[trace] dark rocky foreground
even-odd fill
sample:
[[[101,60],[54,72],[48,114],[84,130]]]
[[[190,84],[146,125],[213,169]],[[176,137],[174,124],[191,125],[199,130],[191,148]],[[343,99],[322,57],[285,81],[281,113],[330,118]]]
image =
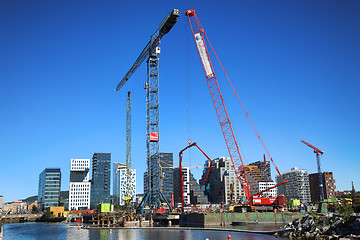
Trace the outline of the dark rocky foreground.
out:
[[[284,226],[288,231],[284,231],[280,233],[274,234],[277,236],[292,239],[333,239],[331,240],[340,239],[360,239],[360,218],[353,216],[349,218],[345,218],[341,216],[337,215],[312,215],[308,214]]]

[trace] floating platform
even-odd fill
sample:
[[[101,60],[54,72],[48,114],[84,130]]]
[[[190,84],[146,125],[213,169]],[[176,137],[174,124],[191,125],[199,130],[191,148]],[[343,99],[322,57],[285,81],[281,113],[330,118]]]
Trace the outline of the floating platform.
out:
[[[197,213],[181,214],[179,223],[180,227],[196,227],[219,226],[223,226],[230,225],[234,222],[251,223],[255,222],[260,223],[270,223],[279,224],[283,223],[285,224],[291,222],[296,219],[301,218],[305,213],[276,213],[272,212],[264,213],[255,212],[241,213],[226,213]]]

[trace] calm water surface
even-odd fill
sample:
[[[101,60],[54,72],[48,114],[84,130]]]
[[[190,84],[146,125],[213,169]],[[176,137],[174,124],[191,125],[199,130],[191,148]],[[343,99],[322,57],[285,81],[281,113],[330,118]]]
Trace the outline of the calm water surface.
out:
[[[259,239],[269,240],[280,239],[268,235],[245,233],[221,231],[184,230],[182,229],[177,230],[171,229],[111,229],[113,230],[105,229],[79,229],[75,226],[70,226],[66,224],[32,223],[23,223],[19,224],[8,224],[4,225],[4,240],[19,239],[24,240],[37,239],[35,240],[61,239],[74,240],[101,239],[99,240],[116,239],[143,240],[204,240],[207,238],[210,240],[227,240],[227,236],[231,234],[232,240],[238,239],[255,240],[261,240]]]

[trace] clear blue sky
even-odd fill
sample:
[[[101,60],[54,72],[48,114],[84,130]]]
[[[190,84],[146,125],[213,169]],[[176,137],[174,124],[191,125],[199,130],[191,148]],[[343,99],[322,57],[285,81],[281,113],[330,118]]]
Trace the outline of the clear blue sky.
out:
[[[46,167],[60,167],[62,171],[62,190],[68,190],[70,158],[91,158],[94,152],[111,152],[113,161],[125,163],[126,90],[132,91],[132,153],[133,167],[137,169],[137,191],[142,192],[143,185],[142,176],[146,169],[145,132],[145,91],[142,86],[146,78],[146,64],[142,65],[119,93],[113,90],[129,69],[167,12],[175,8],[181,9],[181,16],[177,24],[162,40],[160,62],[160,151],[174,153],[174,163],[178,164],[178,153],[187,143],[187,123],[185,21],[184,10],[194,8],[248,111],[280,170],[286,171],[295,166],[316,173],[315,153],[299,141],[306,140],[326,152],[322,157],[322,170],[333,172],[338,190],[351,189],[351,181],[360,189],[360,161],[359,157],[360,87],[360,4],[359,0],[339,1],[282,1],[230,1],[222,3],[218,1],[15,1],[5,0],[0,2],[0,102],[1,106],[0,135],[0,195],[4,195],[5,201],[11,201],[37,194],[39,173]],[[192,137],[211,158],[228,155],[193,40],[189,38]],[[219,81],[233,125],[247,163],[261,159],[264,152],[226,80],[220,77]],[[192,163],[204,161],[193,150]]]

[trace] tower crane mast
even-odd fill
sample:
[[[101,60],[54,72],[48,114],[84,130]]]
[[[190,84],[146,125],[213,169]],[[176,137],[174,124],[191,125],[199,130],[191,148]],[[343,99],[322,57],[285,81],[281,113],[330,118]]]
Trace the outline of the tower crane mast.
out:
[[[301,142],[303,143],[314,150],[315,155],[316,153],[317,163],[318,172],[319,182],[319,186],[321,201],[324,201],[324,195],[323,186],[322,175],[320,161],[320,155],[323,155],[324,152],[319,149],[318,148],[303,140]]]
[[[177,21],[179,14],[179,9],[174,9],[166,15],[155,32],[151,37],[149,42],[142,51],[130,69],[119,83],[115,90],[119,91],[132,75],[145,60],[147,57],[147,80],[145,84],[146,94],[146,141],[147,163],[147,168],[145,184],[144,183],[145,194],[143,199],[137,209],[139,212],[143,212],[145,206],[148,206],[151,210],[161,206],[161,203],[164,202],[168,205],[170,210],[172,209],[169,203],[162,193],[161,172],[159,165],[160,156],[159,149],[159,64],[158,66],[159,60],[160,49],[158,46],[163,36],[168,33]]]
[[[128,200],[132,199],[132,193],[131,189],[132,183],[132,179],[131,160],[131,109],[130,90],[128,93],[127,99],[127,103],[126,126],[126,156],[127,176],[127,192],[126,196]]]

